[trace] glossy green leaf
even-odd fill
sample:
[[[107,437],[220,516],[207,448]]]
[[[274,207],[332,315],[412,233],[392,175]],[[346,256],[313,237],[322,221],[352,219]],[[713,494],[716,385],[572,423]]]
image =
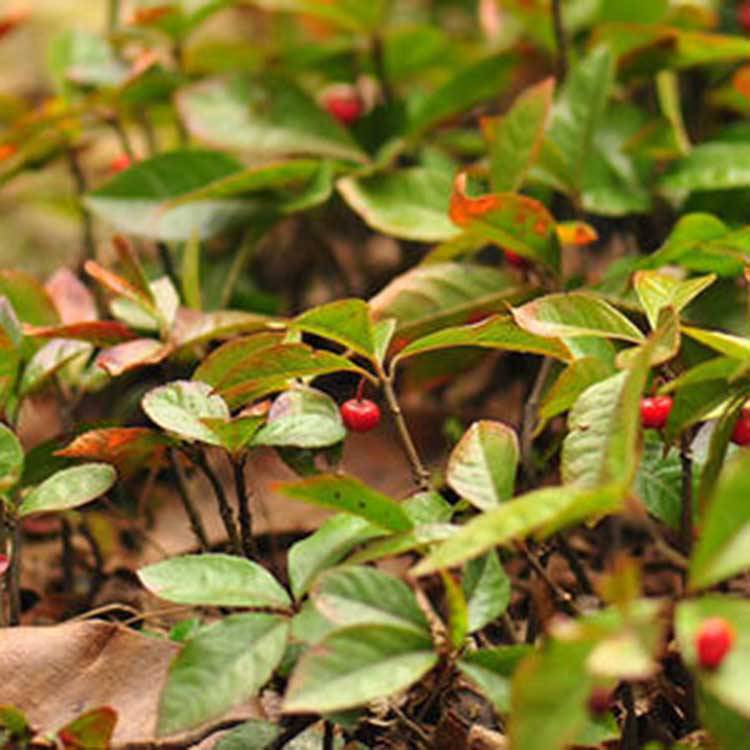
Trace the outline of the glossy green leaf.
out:
[[[268,571],[257,563],[238,557],[217,553],[209,554],[178,556],[141,568],[138,572],[139,580],[150,592],[163,599],[180,604],[219,607],[269,607],[284,608],[290,606],[290,600],[284,589]]]
[[[539,336],[560,337],[598,336],[640,343],[644,338],[640,330],[627,318],[602,298],[593,294],[582,292],[548,294],[513,310],[513,316],[517,324],[526,330]]]
[[[750,566],[750,507],[747,502],[747,494],[750,489],[750,457],[744,452],[726,466],[707,508],[702,523],[701,533],[691,559],[689,584],[692,589],[704,588],[731,577]]]
[[[425,552],[435,543],[448,539],[458,530],[458,526],[447,523],[423,523],[406,532],[393,533],[381,539],[376,539],[364,546],[348,558],[347,562],[354,564],[373,562],[388,558],[397,557],[413,551]]]
[[[687,427],[703,420],[715,409],[725,403],[729,393],[726,378],[706,380],[681,388],[675,393],[673,405],[664,432],[665,441],[671,442]]]
[[[247,333],[264,330],[274,323],[273,319],[261,314],[243,312],[238,310],[217,310],[209,312],[202,312],[185,308],[179,308],[174,328],[172,332],[172,342],[177,349],[187,348],[210,340],[222,338],[241,333]]]
[[[584,170],[591,153],[592,140],[604,112],[614,77],[614,57],[608,48],[601,46],[592,50],[573,67],[562,88],[553,108],[551,121],[548,132],[548,138],[558,149],[566,169],[566,178],[571,189],[576,193],[581,193]]]
[[[489,118],[482,121],[482,128],[485,139],[489,142],[491,186],[494,192],[511,192],[519,189],[523,184],[527,171],[538,154],[551,106],[555,80],[550,78],[526,90],[518,97],[509,111],[501,117]]]
[[[22,334],[20,328],[20,324],[10,303],[5,296],[0,295],[0,413],[14,388],[21,361],[21,354]]]
[[[708,732],[717,750],[734,750],[744,745],[747,729],[747,719],[737,712],[729,708],[718,700],[715,696],[703,689],[698,689],[698,708],[701,724]]]
[[[465,677],[475,684],[490,701],[498,713],[503,714],[509,713],[511,704],[511,680],[520,661],[532,651],[532,647],[525,645],[515,645],[481,649],[466,652],[457,662],[457,667]]]
[[[623,487],[610,485],[590,490],[570,486],[548,487],[533,491],[509,501],[470,520],[446,541],[435,546],[432,552],[412,569],[413,574],[419,576],[430,574],[440,569],[454,566],[475,558],[498,546],[522,539],[532,534],[546,535],[571,524],[617,510],[623,499]]]
[[[312,448],[322,448],[334,445],[342,441],[347,436],[337,403],[324,392],[300,386],[277,397],[268,415],[267,423],[253,436],[253,445],[263,445],[279,447]]]
[[[28,493],[23,499],[19,507],[19,516],[25,516],[36,513],[59,511],[77,507],[95,499],[109,490],[115,482],[117,477],[115,470],[109,464],[89,463],[58,471]]]
[[[283,342],[284,334],[280,332],[261,332],[253,335],[234,338],[213,350],[199,365],[193,373],[193,379],[206,383],[215,388],[221,383],[236,366],[256,353],[262,350],[277,346]]]
[[[189,240],[194,237],[202,239],[245,221],[257,214],[258,208],[249,201],[237,198],[208,199],[170,208],[170,203],[215,181],[240,171],[242,165],[233,158],[221,152],[204,150],[181,150],[162,154],[141,162],[114,177],[102,187],[87,194],[86,203],[92,212],[122,231],[159,240]]]
[[[406,531],[412,528],[413,523],[400,504],[389,497],[378,492],[352,477],[333,475],[321,475],[298,482],[290,482],[279,485],[279,490],[290,498],[341,511],[363,518],[388,531]]]
[[[747,144],[733,143],[708,142],[697,145],[684,157],[676,162],[673,166],[662,178],[659,184],[661,191],[685,193],[697,191],[723,190],[750,186],[750,148]]]
[[[446,471],[446,482],[457,494],[483,511],[491,508],[510,498],[513,493],[519,454],[518,440],[515,431],[500,422],[484,420],[474,423],[466,432],[451,453]]]
[[[340,627],[359,625],[388,625],[414,631],[429,638],[429,626],[410,587],[400,579],[372,567],[354,566],[344,566],[324,573],[317,580],[310,594],[316,608],[329,621]]]
[[[153,422],[169,432],[187,440],[195,440],[215,445],[222,444],[217,435],[201,421],[206,418],[216,418],[228,420],[230,416],[228,407],[224,401],[209,385],[196,381],[175,381],[151,390],[142,398],[142,408]]]
[[[0,493],[5,493],[17,484],[23,472],[24,462],[24,451],[16,435],[5,424],[0,423]]]
[[[722,705],[739,713],[747,720],[750,716],[750,698],[746,689],[746,677],[750,664],[750,602],[727,596],[711,595],[705,597],[680,602],[677,606],[675,621],[677,642],[684,662],[690,667],[702,688],[719,701]],[[698,666],[695,642],[697,632],[703,621],[711,617],[719,617],[727,621],[734,632],[736,642],[717,670],[705,670]]]
[[[24,369],[19,388],[19,395],[25,396],[44,386],[48,380],[54,376],[59,370],[78,357],[92,353],[92,348],[90,344],[80,341],[61,339],[53,339],[47,343],[35,353]]]
[[[686,326],[682,326],[682,332],[694,339],[720,353],[737,360],[744,361],[750,360],[750,339],[721,332]]]
[[[285,618],[266,614],[235,614],[202,629],[187,644],[171,664],[166,685],[161,697],[157,730],[160,736],[171,735],[196,727],[211,719],[219,717],[235,705],[255,695],[266,683],[281,660],[286,646],[289,624]]]
[[[344,299],[313,308],[295,318],[291,324],[294,328],[332,340],[370,359],[375,355],[374,333],[369,308],[366,302],[358,299]]]
[[[402,239],[424,242],[436,242],[452,238],[459,234],[459,230],[451,221],[448,215],[451,192],[451,180],[449,175],[443,171],[421,167],[410,167],[391,172],[380,172],[362,177],[344,177],[337,182],[337,189],[348,204],[370,227],[382,233]]]
[[[634,485],[634,492],[650,513],[675,529],[679,528],[682,503],[681,495],[682,467],[678,451],[671,447],[665,454],[665,446],[661,439],[652,429],[645,432],[643,454]]]
[[[375,319],[394,318],[397,322],[396,337],[408,341],[451,325],[464,324],[477,310],[484,314],[501,311],[505,312],[508,303],[521,296],[522,290],[511,276],[497,269],[470,263],[442,263],[432,265],[418,266],[395,279],[370,300],[370,307]]]
[[[239,150],[259,160],[267,160],[296,154],[332,157],[360,162],[367,160],[344,127],[340,125],[301,89],[291,81],[267,73],[262,80],[245,75],[203,80],[182,89],[177,96],[177,104],[184,123],[195,138],[217,147]]]
[[[303,654],[288,684],[283,707],[286,713],[312,712],[323,713],[351,708],[405,689],[423,677],[437,662],[437,656],[427,635],[398,627],[382,625],[361,625],[336,630]]]
[[[634,287],[641,303],[646,313],[652,328],[656,328],[660,310],[666,307],[671,307],[678,313],[686,307],[696,297],[717,279],[713,274],[683,281],[656,271],[638,271],[634,277]]]
[[[563,360],[571,360],[571,353],[562,342],[556,339],[530,333],[517,325],[510,317],[500,316],[492,316],[485,321],[470,325],[447,328],[418,339],[405,347],[397,356],[399,360],[432,351],[458,347],[475,347],[537,354]]]
[[[539,415],[541,419],[547,420],[564,412],[571,408],[582,393],[591,386],[605,379],[613,373],[613,368],[599,358],[591,357],[583,357],[570,363],[544,395],[540,404]]]
[[[469,632],[476,632],[495,620],[506,611],[511,598],[511,582],[502,565],[496,552],[492,550],[483,556],[472,560],[467,563],[463,574],[462,587],[467,601],[468,611],[468,624]]]
[[[633,362],[642,355],[645,348],[649,348],[649,364],[653,367],[670,361],[679,353],[681,344],[681,333],[678,315],[672,307],[661,309],[657,322],[657,326],[647,341],[635,347],[629,347],[618,352],[616,359],[616,363],[619,368],[627,368],[632,366]]]
[[[474,106],[491,99],[506,88],[509,82],[513,66],[512,58],[505,52],[497,55],[483,59],[460,70],[445,84],[420,102],[410,117],[409,134],[413,137],[451,117],[462,113]]]

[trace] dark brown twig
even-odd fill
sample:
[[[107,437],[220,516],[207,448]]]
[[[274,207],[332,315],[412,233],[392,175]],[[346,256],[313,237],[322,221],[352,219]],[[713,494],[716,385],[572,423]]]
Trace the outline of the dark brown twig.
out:
[[[20,592],[20,579],[22,547],[22,534],[20,521],[16,520],[13,525],[12,538],[12,556],[8,573],[9,589],[9,624],[12,626],[20,624],[21,605]]]
[[[568,64],[568,55],[567,42],[562,15],[562,0],[552,0],[553,26],[557,50],[556,67],[556,76],[559,83],[563,82],[567,74]]]
[[[689,557],[693,544],[693,482],[692,459],[690,451],[690,442],[688,434],[682,434],[680,442],[681,480],[681,502],[680,533],[682,552]]]
[[[250,499],[245,478],[245,458],[235,458],[230,459],[232,465],[237,499],[240,529],[243,552],[248,559],[257,559],[258,553],[252,530],[252,517],[249,504]]]
[[[82,229],[82,240],[84,255],[81,264],[86,260],[96,258],[96,248],[93,227],[93,219],[90,212],[83,202],[83,197],[87,190],[87,183],[74,146],[70,145],[66,150],[69,171],[73,181],[78,202]]]
[[[61,540],[62,550],[61,561],[63,577],[63,591],[70,594],[74,589],[75,582],[74,577],[74,572],[75,556],[72,541],[73,532],[69,521],[64,515],[61,519]]]
[[[176,455],[174,449],[169,450],[169,458],[172,472],[178,492],[180,498],[192,531],[196,539],[199,550],[203,552],[208,551],[210,547],[209,540],[199,513],[193,502],[182,467],[180,466]]]

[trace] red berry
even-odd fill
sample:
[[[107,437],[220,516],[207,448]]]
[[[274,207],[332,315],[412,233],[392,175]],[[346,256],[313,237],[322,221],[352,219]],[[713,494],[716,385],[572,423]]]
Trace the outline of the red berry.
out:
[[[718,668],[732,647],[735,639],[735,634],[730,624],[721,617],[712,617],[703,621],[699,628],[695,638],[695,645],[700,666],[706,669],[713,669]]]
[[[521,269],[525,269],[528,267],[529,263],[526,258],[512,251],[508,250],[504,250],[505,260],[511,265],[517,268]]]
[[[655,396],[641,399],[640,409],[641,415],[641,421],[644,428],[651,428],[660,429],[665,426],[673,405],[673,399],[669,396]]]
[[[731,438],[732,442],[738,445],[743,446],[750,444],[750,409],[743,409],[740,414],[734,426]]]
[[[0,554],[0,578],[4,575],[8,569],[10,565],[10,558],[4,554]]]
[[[356,432],[367,432],[373,429],[379,424],[381,416],[380,409],[373,401],[366,399],[350,399],[343,404],[340,409],[342,418],[346,427],[350,430]]]
[[[127,169],[131,166],[131,158],[126,154],[122,154],[111,161],[110,167],[110,171],[115,174],[123,171]]]
[[[750,34],[750,0],[744,0],[737,6],[736,15],[738,24],[745,34]]]
[[[326,108],[329,113],[344,126],[349,126],[359,119],[362,115],[364,107],[362,100],[355,88],[348,86],[335,86],[324,95],[323,101]]]
[[[613,700],[613,691],[607,687],[601,685],[593,687],[588,699],[588,707],[589,711],[593,716],[598,717],[608,713],[611,709]]]

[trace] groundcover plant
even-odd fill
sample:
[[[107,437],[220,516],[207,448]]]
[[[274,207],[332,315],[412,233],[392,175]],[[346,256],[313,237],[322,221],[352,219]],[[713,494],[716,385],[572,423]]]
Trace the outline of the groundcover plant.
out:
[[[0,98],[0,211],[3,223],[0,278],[0,744],[4,748],[318,748],[325,750],[636,748],[745,750],[750,744],[750,310],[750,2],[707,0],[111,0],[101,5],[104,27],[77,28],[78,4],[53,31],[45,80]],[[46,4],[1,9],[0,43],[37,56]]]

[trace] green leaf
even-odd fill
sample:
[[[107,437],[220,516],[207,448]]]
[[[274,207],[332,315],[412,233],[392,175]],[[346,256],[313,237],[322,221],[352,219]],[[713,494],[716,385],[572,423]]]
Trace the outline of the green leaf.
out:
[[[602,298],[591,293],[575,292],[552,294],[540,297],[518,308],[512,310],[516,323],[526,330],[539,336],[556,337],[569,337],[592,336],[619,339],[636,343],[642,342],[644,337],[640,330],[627,318]]]
[[[747,721],[745,717],[727,707],[706,690],[698,689],[698,707],[701,724],[708,732],[717,750],[735,750],[744,746],[747,729]]]
[[[682,467],[678,451],[671,447],[665,454],[665,446],[660,437],[652,430],[645,432],[643,454],[634,486],[634,492],[650,513],[675,529],[679,528],[682,503],[681,495]]]
[[[546,643],[542,650],[531,654],[523,660],[513,676],[509,730],[512,746],[527,750],[563,750],[576,740],[579,732],[583,730],[587,719],[585,704],[593,684],[593,680],[586,671],[586,658],[591,649],[591,644],[586,642],[565,643],[554,640]]]
[[[678,313],[688,306],[690,302],[715,281],[717,277],[713,274],[692,279],[685,281],[681,281],[671,276],[654,271],[637,271],[634,277],[634,287],[641,303],[646,313],[652,328],[656,328],[660,312],[663,308],[671,307]]]
[[[518,441],[515,431],[501,422],[482,420],[473,424],[462,437],[451,453],[446,471],[446,482],[457,494],[482,510],[490,509],[513,496],[519,453]]]
[[[406,531],[412,528],[413,524],[401,505],[394,500],[378,492],[352,477],[333,475],[321,475],[298,482],[281,483],[278,489],[288,497],[305,502],[346,512],[365,519],[388,531]]]
[[[729,357],[737,360],[746,361],[750,360],[750,339],[729,334],[718,331],[707,330],[688,326],[681,326],[682,332],[694,339],[716,351]]]
[[[697,145],[684,157],[676,162],[661,179],[659,186],[662,191],[677,192],[684,194],[697,191],[723,190],[750,186],[750,144],[709,142]]]
[[[340,26],[345,30],[359,32],[376,30],[384,21],[384,15],[389,6],[388,0],[373,0],[367,3],[363,3],[357,0],[251,0],[256,4],[265,9],[290,11],[296,13],[305,13]]]
[[[562,360],[571,360],[571,354],[567,347],[559,340],[530,333],[515,324],[511,318],[506,316],[493,316],[477,324],[447,328],[414,341],[403,349],[397,356],[398,361],[423,353],[457,347],[475,347],[538,354]]]
[[[347,554],[359,544],[374,537],[381,536],[385,533],[382,528],[375,526],[364,519],[345,514],[337,514],[326,521],[313,533],[290,547],[288,558],[288,565],[290,585],[295,599],[299,600],[308,590],[312,582],[320,572],[341,562]]]
[[[548,487],[533,491],[509,501],[470,520],[446,541],[436,545],[432,552],[412,569],[412,574],[418,576],[426,575],[441,569],[451,567],[475,558],[498,546],[522,539],[532,534],[547,535],[558,529],[592,517],[614,511],[620,506],[623,498],[623,487],[616,485],[609,485],[590,490],[570,486]]]
[[[142,398],[142,407],[144,411],[155,424],[185,440],[195,440],[214,445],[222,445],[219,437],[202,422],[206,418],[217,418],[226,420],[230,418],[229,410],[223,399],[207,384],[196,381],[173,381],[172,383],[152,389]]]
[[[80,341],[61,339],[53,339],[47,343],[35,353],[24,369],[19,388],[19,396],[24,397],[45,385],[48,380],[67,364],[78,357],[93,352],[90,344]]]
[[[570,363],[544,395],[540,404],[539,415],[542,420],[548,420],[570,409],[575,403],[581,394],[591,386],[603,380],[613,374],[613,368],[599,358],[591,357],[582,357]]]
[[[392,534],[367,544],[360,550],[355,553],[346,561],[353,564],[358,563],[374,562],[385,558],[396,557],[413,551],[426,552],[434,543],[443,541],[451,537],[459,527],[448,523],[426,523],[416,526],[410,531]]]
[[[563,443],[561,462],[563,482],[591,488],[614,481],[629,487],[635,476],[640,456],[640,400],[646,384],[651,354],[649,345],[639,353],[630,369],[591,386],[581,394],[568,415],[568,433]]]
[[[216,750],[266,750],[267,746],[277,738],[281,730],[279,726],[269,721],[261,720],[250,720],[224,734],[216,744]]]
[[[389,236],[422,242],[437,242],[455,237],[460,232],[448,216],[451,191],[451,178],[446,172],[425,167],[410,167],[390,172],[378,172],[367,176],[341,178],[337,183],[337,188],[343,198],[356,213],[372,228]]]
[[[476,558],[468,562],[463,575],[462,586],[468,604],[468,622],[469,632],[475,632],[480,630],[500,616],[507,608],[510,601],[511,591],[511,583],[500,561],[496,552],[492,550],[482,557]]]
[[[438,659],[428,636],[398,627],[382,625],[361,625],[337,630],[303,654],[288,684],[283,709],[287,713],[324,713],[356,707],[405,689],[420,679],[436,664]]]
[[[240,170],[242,165],[233,158],[221,152],[204,150],[181,150],[162,154],[138,163],[114,177],[102,187],[87,194],[85,203],[93,213],[125,232],[164,241],[175,240],[188,241],[195,237],[206,238],[257,215],[259,208],[250,201],[237,198],[201,200],[174,207],[169,206],[179,198]]]
[[[560,250],[553,217],[542,203],[527,196],[511,192],[482,195],[475,197],[469,196],[466,191],[468,177],[466,173],[461,173],[455,178],[450,207],[450,216],[453,222],[464,229],[467,233],[485,243],[493,243],[503,249],[510,250],[532,261],[542,263],[557,273],[560,265]]]
[[[457,662],[457,666],[464,676],[477,686],[490,701],[498,713],[507,715],[510,711],[511,701],[511,679],[520,661],[532,651],[532,647],[525,645],[516,645],[482,649],[465,653]]]
[[[178,0],[165,6],[162,0],[148,0],[146,11],[152,7],[157,13],[156,17],[147,21],[143,25],[158,29],[177,40],[183,40],[194,30],[210,17],[219,11],[234,4],[234,0]],[[167,12],[160,15],[157,12],[166,6]],[[140,0],[142,5],[145,0]]]
[[[59,323],[59,317],[51,298],[43,286],[31,275],[21,271],[5,269],[0,269],[0,297],[5,297],[13,308],[15,315],[21,322],[39,326],[51,326]],[[7,320],[7,314],[2,317]]]
[[[746,688],[746,676],[750,667],[750,602],[726,596],[712,595],[701,598],[681,602],[677,605],[675,624],[677,640],[683,660],[695,674],[702,689],[718,700],[722,705],[739,713],[747,720],[750,716],[750,697]],[[703,621],[710,617],[719,617],[727,621],[735,634],[735,643],[717,670],[703,670],[698,665],[695,643],[697,632]]]
[[[414,139],[428,129],[454,116],[465,112],[476,105],[494,98],[500,92],[508,86],[513,68],[513,59],[505,52],[478,61],[458,71],[455,76],[437,90],[420,101],[410,117],[409,136]]]
[[[582,191],[584,170],[591,151],[592,141],[598,125],[603,115],[614,78],[614,57],[608,48],[601,46],[592,50],[574,66],[566,80],[553,109],[548,135],[549,140],[557,147],[565,165],[567,179],[573,192],[578,194]]]
[[[109,490],[115,482],[117,477],[115,470],[107,464],[89,463],[58,471],[32,490],[24,497],[18,510],[20,517],[34,513],[59,511],[77,507],[95,499]]]
[[[364,163],[368,159],[352,139],[351,135],[301,89],[293,81],[266,73],[262,79],[240,74],[226,78],[206,79],[182,89],[177,96],[177,104],[184,123],[194,137],[218,147],[239,150],[259,161],[294,155],[326,156]]]
[[[397,277],[370,300],[370,309],[376,319],[394,318],[397,322],[397,336],[407,341],[445,327],[465,323],[474,312],[489,313],[499,311],[505,311],[508,303],[521,296],[522,291],[511,276],[497,269],[472,263],[442,263],[431,265],[419,266]]]
[[[337,444],[345,438],[346,432],[337,404],[326,394],[313,388],[299,387],[281,394],[275,401],[268,415],[267,423],[253,436],[252,444],[280,447],[313,448],[323,448]]]
[[[554,88],[554,79],[550,78],[541,83],[527,89],[518,97],[509,111],[501,117],[487,118],[481,122],[485,139],[489,143],[491,184],[494,192],[511,192],[517,190],[522,186],[528,170],[538,154],[551,107]]]
[[[20,324],[10,303],[5,296],[0,296],[0,415],[8,398],[13,391],[21,361],[21,354],[22,334],[20,328]]]
[[[202,309],[200,277],[200,259],[201,247],[200,240],[197,234],[193,234],[193,236],[187,241],[183,252],[181,274],[182,295],[188,307],[198,310]]]
[[[429,638],[429,626],[409,586],[401,580],[375,568],[359,566],[345,566],[325,572],[318,578],[311,592],[311,597],[317,610],[329,621],[340,627],[371,624],[392,626],[417,632]]]
[[[0,423],[0,493],[6,492],[14,487],[18,482],[23,472],[24,464],[24,451],[16,435],[5,424]]]
[[[112,738],[118,718],[117,712],[113,708],[107,707],[101,707],[86,712],[67,724],[57,732],[57,737],[66,750],[109,750]]]
[[[224,554],[199,554],[174,557],[142,568],[138,571],[139,580],[147,589],[160,598],[180,604],[219,607],[271,607],[284,608],[290,606],[290,600],[284,589],[266,569],[252,561]]]
[[[293,319],[291,327],[332,340],[372,360],[375,356],[374,333],[368,305],[361,299],[344,299],[313,308]]]
[[[166,686],[161,697],[157,731],[159,736],[172,735],[197,726],[209,720],[220,716],[233,706],[255,695],[269,679],[282,658],[287,641],[289,626],[287,619],[278,616],[254,613],[231,615],[216,623],[202,629],[188,643],[171,664]]]
[[[701,421],[717,408],[726,403],[729,392],[729,388],[725,378],[707,380],[690,385],[682,387],[676,392],[673,403],[664,432],[664,438],[667,443],[671,442],[687,427]]]
[[[204,382],[215,388],[225,379],[231,371],[245,360],[260,351],[269,349],[282,343],[285,334],[279,332],[262,332],[252,335],[235,338],[214,349],[200,364],[193,374],[193,380]]]
[[[465,644],[469,631],[469,615],[468,606],[464,592],[461,587],[450,572],[443,570],[440,575],[443,583],[445,606],[447,610],[447,621],[450,644],[456,649],[462,648]]]
[[[750,456],[744,452],[727,464],[705,512],[700,536],[693,553],[690,566],[689,585],[692,590],[704,588],[731,577],[750,566],[750,507],[747,502],[747,494],[750,489]]]
[[[124,81],[128,74],[127,66],[119,59],[109,42],[101,36],[81,29],[69,29],[55,38],[50,46],[48,59],[51,74],[56,88],[63,93],[72,94],[72,85],[83,87],[116,87]]]

